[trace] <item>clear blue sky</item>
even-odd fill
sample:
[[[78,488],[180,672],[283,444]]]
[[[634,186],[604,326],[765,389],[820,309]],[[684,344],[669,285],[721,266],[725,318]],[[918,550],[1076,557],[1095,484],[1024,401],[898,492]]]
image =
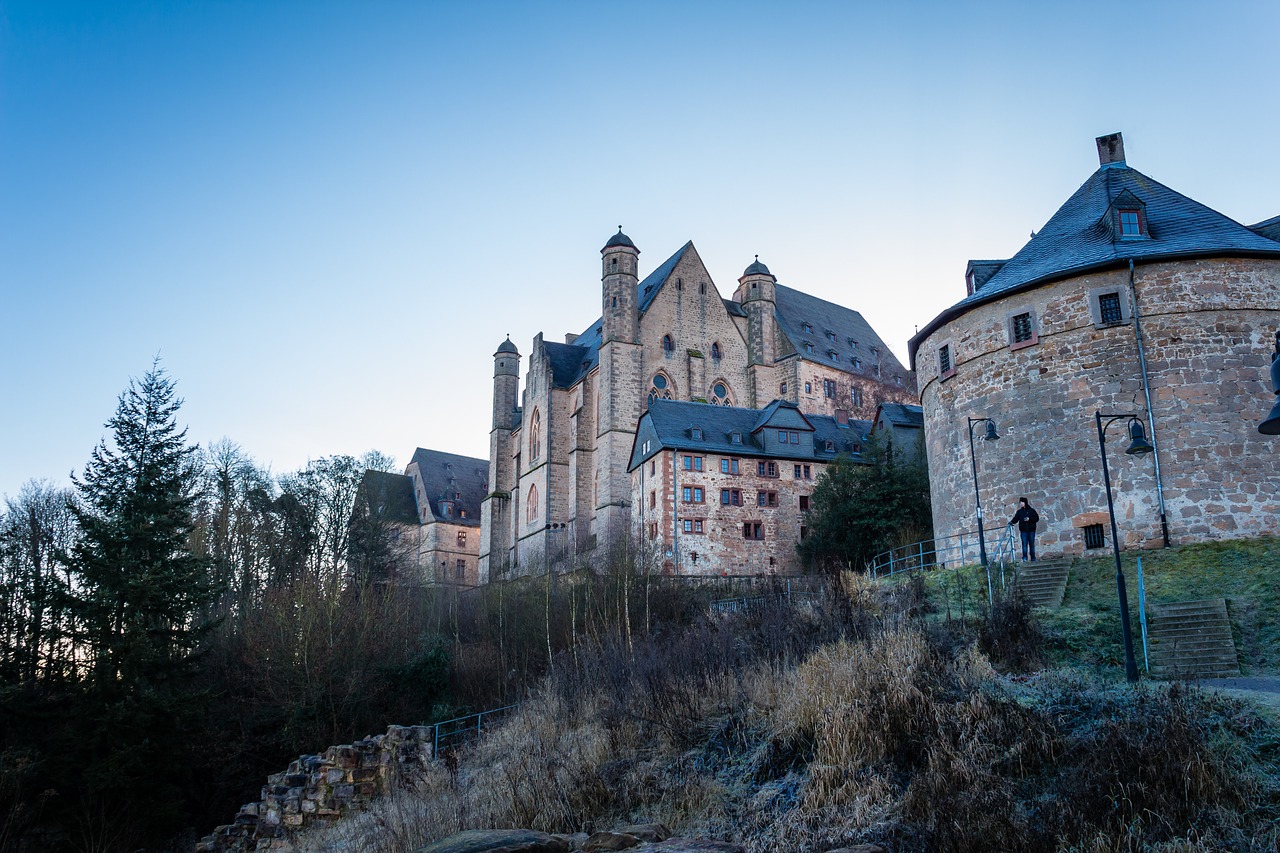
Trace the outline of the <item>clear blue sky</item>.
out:
[[[0,0],[0,494],[14,495],[23,481],[82,469],[123,387],[158,355],[178,382],[191,439],[203,444],[227,436],[279,473],[322,455],[380,449],[405,462],[416,446],[487,456],[493,350],[508,332],[525,355],[536,331],[558,340],[599,316],[599,249],[620,222],[640,247],[643,274],[692,238],[724,296],[756,252],[782,282],[860,310],[902,360],[912,331],[962,296],[966,259],[1010,256],[1096,167],[1094,136],[1123,131],[1130,165],[1245,224],[1280,214],[1280,122],[1274,75],[1280,3],[791,3],[237,2]]]

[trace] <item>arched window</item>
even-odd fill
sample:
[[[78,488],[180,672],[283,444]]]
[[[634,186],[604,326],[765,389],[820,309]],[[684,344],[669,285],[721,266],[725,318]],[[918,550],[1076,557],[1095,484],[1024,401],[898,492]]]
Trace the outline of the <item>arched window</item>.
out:
[[[668,377],[662,373],[656,373],[651,381],[651,387],[648,396],[650,402],[656,399],[673,399],[674,395],[674,388]]]
[[[664,354],[668,355],[674,353],[674,342],[670,335],[664,335],[662,341],[662,347]]]
[[[540,412],[535,409],[531,422],[530,435],[530,461],[536,460],[540,457],[541,445],[541,425]]]
[[[538,502],[539,496],[536,484],[530,486],[528,494],[527,505],[527,523],[533,524],[538,517]]]
[[[711,346],[711,355],[712,359],[719,360],[722,356],[721,348],[718,342],[713,342]]]
[[[717,405],[732,406],[733,404],[731,392],[726,382],[722,381],[718,381],[712,384],[710,403]]]

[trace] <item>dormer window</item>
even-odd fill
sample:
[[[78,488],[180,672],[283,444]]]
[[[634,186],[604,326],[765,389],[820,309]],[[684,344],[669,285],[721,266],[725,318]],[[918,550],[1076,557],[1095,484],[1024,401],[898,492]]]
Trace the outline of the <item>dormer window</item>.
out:
[[[1142,211],[1138,209],[1122,209],[1117,212],[1118,219],[1119,233],[1122,238],[1144,236]]]
[[[860,358],[854,356],[851,361],[854,368],[860,370],[862,366]]]
[[[826,336],[829,341],[834,342],[836,341],[836,334],[832,331],[827,331]]]
[[[734,445],[742,445],[742,437],[741,433],[737,432],[731,432],[730,435],[730,443]]]
[[[816,351],[813,344],[809,342],[805,342],[804,346],[806,353],[812,354]]]
[[[1149,238],[1149,234],[1144,202],[1129,190],[1123,190],[1111,203],[1103,223],[1110,231],[1114,240],[1132,240]]]
[[[691,439],[699,441],[703,440],[703,432],[702,428],[698,427],[691,427]]]
[[[802,324],[802,331],[805,333],[813,333],[813,327],[810,323],[806,322]]]
[[[851,348],[856,350],[858,347],[858,341],[852,338],[848,338],[848,343]]]
[[[835,453],[835,445],[834,441],[827,440],[824,445],[825,451],[829,453]]]

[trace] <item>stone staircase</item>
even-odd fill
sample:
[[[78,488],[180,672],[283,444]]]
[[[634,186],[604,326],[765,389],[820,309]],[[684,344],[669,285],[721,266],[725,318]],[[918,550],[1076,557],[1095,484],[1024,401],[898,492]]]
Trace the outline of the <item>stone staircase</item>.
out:
[[[1190,679],[1240,676],[1240,670],[1225,599],[1213,599],[1149,605],[1148,639],[1150,656],[1150,675],[1155,678]]]
[[[1056,608],[1062,604],[1067,584],[1070,560],[1061,558],[1053,558],[1034,562],[1023,562],[1016,567],[1015,588],[1020,590],[1030,604],[1035,607]]]

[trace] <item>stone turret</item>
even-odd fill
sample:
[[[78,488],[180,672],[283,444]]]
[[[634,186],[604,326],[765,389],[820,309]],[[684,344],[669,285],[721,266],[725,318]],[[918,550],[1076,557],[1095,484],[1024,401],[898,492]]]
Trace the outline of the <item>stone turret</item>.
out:
[[[641,359],[638,295],[638,247],[620,230],[610,238],[602,250],[602,341],[599,358],[598,413],[595,464],[595,528],[598,544],[608,550],[627,535],[630,518],[630,476],[618,462],[629,454],[640,409]]]
[[[757,255],[754,262],[748,266],[739,280],[739,285],[733,299],[740,303],[748,313],[749,321],[748,343],[750,364],[772,365],[776,357],[775,347],[776,333],[776,279],[765,264],[761,263]]]
[[[510,543],[510,491],[515,482],[510,452],[510,441],[514,426],[519,389],[520,353],[509,337],[497,347],[494,355],[493,412],[489,454],[489,490],[481,505],[481,536],[479,558],[479,579],[481,583],[489,582],[494,568],[505,567]]]
[[[620,230],[609,239],[602,249],[602,296],[603,342],[617,340],[626,343],[639,343],[639,311],[637,301],[637,276],[639,248]]]

